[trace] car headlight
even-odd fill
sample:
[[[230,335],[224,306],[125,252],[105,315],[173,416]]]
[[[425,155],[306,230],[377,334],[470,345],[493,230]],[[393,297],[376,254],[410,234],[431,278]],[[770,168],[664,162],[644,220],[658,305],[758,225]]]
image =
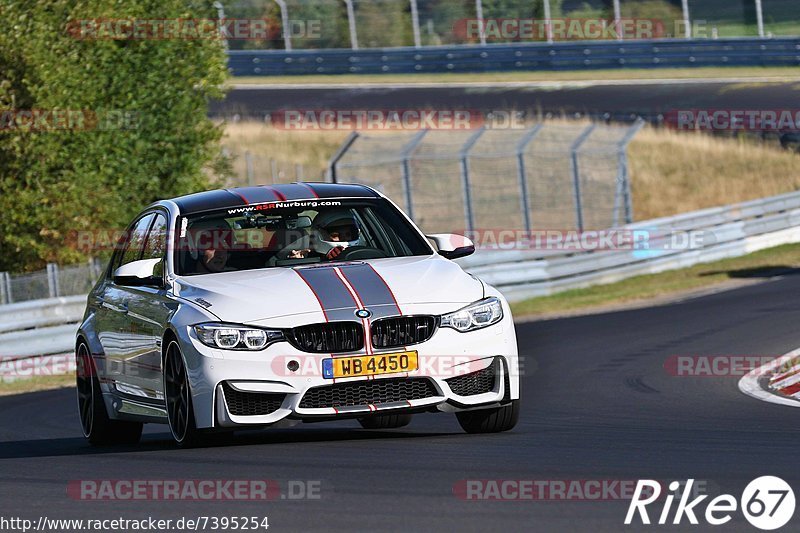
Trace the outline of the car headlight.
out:
[[[204,344],[210,347],[228,350],[240,350],[255,351],[262,350],[273,343],[285,340],[284,333],[280,330],[255,328],[236,325],[216,323],[197,324],[193,328],[199,340]]]
[[[479,301],[457,311],[442,316],[440,326],[453,328],[461,332],[465,332],[483,328],[494,324],[502,320],[503,316],[502,304],[498,298],[491,297]]]

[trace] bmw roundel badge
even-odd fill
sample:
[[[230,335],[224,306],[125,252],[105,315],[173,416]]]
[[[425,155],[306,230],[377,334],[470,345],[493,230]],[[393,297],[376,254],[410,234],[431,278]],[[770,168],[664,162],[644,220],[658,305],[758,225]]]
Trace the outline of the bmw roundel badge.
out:
[[[371,317],[372,315],[371,311],[367,309],[360,309],[355,312],[355,315],[359,318],[365,319]]]

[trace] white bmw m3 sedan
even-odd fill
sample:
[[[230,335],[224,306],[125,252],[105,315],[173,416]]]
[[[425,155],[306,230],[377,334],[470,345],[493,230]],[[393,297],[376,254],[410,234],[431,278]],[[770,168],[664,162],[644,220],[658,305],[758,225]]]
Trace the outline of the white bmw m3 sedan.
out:
[[[453,412],[464,430],[471,433],[507,431],[515,426],[519,412],[518,352],[510,307],[497,290],[464,271],[452,260],[472,253],[475,247],[467,238],[448,234],[424,235],[390,199],[366,186],[319,183],[296,183],[283,185],[218,190],[157,202],[136,217],[116,247],[106,271],[91,292],[76,341],[78,406],[84,435],[93,444],[138,442],[144,423],[167,423],[174,440],[183,447],[198,444],[210,433],[250,428],[283,427],[305,422],[355,419],[366,429],[386,429],[406,426],[416,412]]]

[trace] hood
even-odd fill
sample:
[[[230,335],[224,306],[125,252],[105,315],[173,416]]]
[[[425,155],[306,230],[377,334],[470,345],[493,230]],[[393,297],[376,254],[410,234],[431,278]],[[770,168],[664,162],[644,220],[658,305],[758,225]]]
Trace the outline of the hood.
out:
[[[417,256],[289,268],[279,267],[256,270],[211,274],[178,278],[175,283],[175,295],[196,303],[226,322],[253,324],[268,321],[277,328],[296,325],[299,315],[308,315],[302,322],[323,322],[327,320],[353,320],[355,311],[362,307],[369,309],[374,318],[403,314],[445,312],[483,298],[483,284],[462,270],[457,264],[438,256]]]

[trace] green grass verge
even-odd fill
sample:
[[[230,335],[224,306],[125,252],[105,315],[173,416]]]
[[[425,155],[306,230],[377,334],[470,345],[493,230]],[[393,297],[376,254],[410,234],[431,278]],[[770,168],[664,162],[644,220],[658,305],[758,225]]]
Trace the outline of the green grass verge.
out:
[[[355,85],[367,83],[414,83],[505,82],[543,82],[566,81],[603,80],[693,79],[738,78],[765,78],[774,77],[800,79],[800,73],[796,67],[704,67],[700,68],[630,69],[595,70],[558,72],[548,71],[474,73],[413,74],[313,75],[287,76],[246,76],[229,78],[228,84],[264,84],[271,85],[294,84],[350,84]]]
[[[10,382],[6,382],[0,381],[0,396],[26,393],[31,392],[71,387],[75,385],[75,375],[71,373],[62,375],[36,376],[20,379]]]
[[[763,250],[744,256],[651,275],[640,276],[614,283],[567,291],[549,296],[530,299],[512,304],[512,310],[516,317],[549,315],[648,300],[660,297],[665,297],[687,291],[712,287],[733,279],[754,279],[774,276],[800,265],[800,244],[791,244]]]

